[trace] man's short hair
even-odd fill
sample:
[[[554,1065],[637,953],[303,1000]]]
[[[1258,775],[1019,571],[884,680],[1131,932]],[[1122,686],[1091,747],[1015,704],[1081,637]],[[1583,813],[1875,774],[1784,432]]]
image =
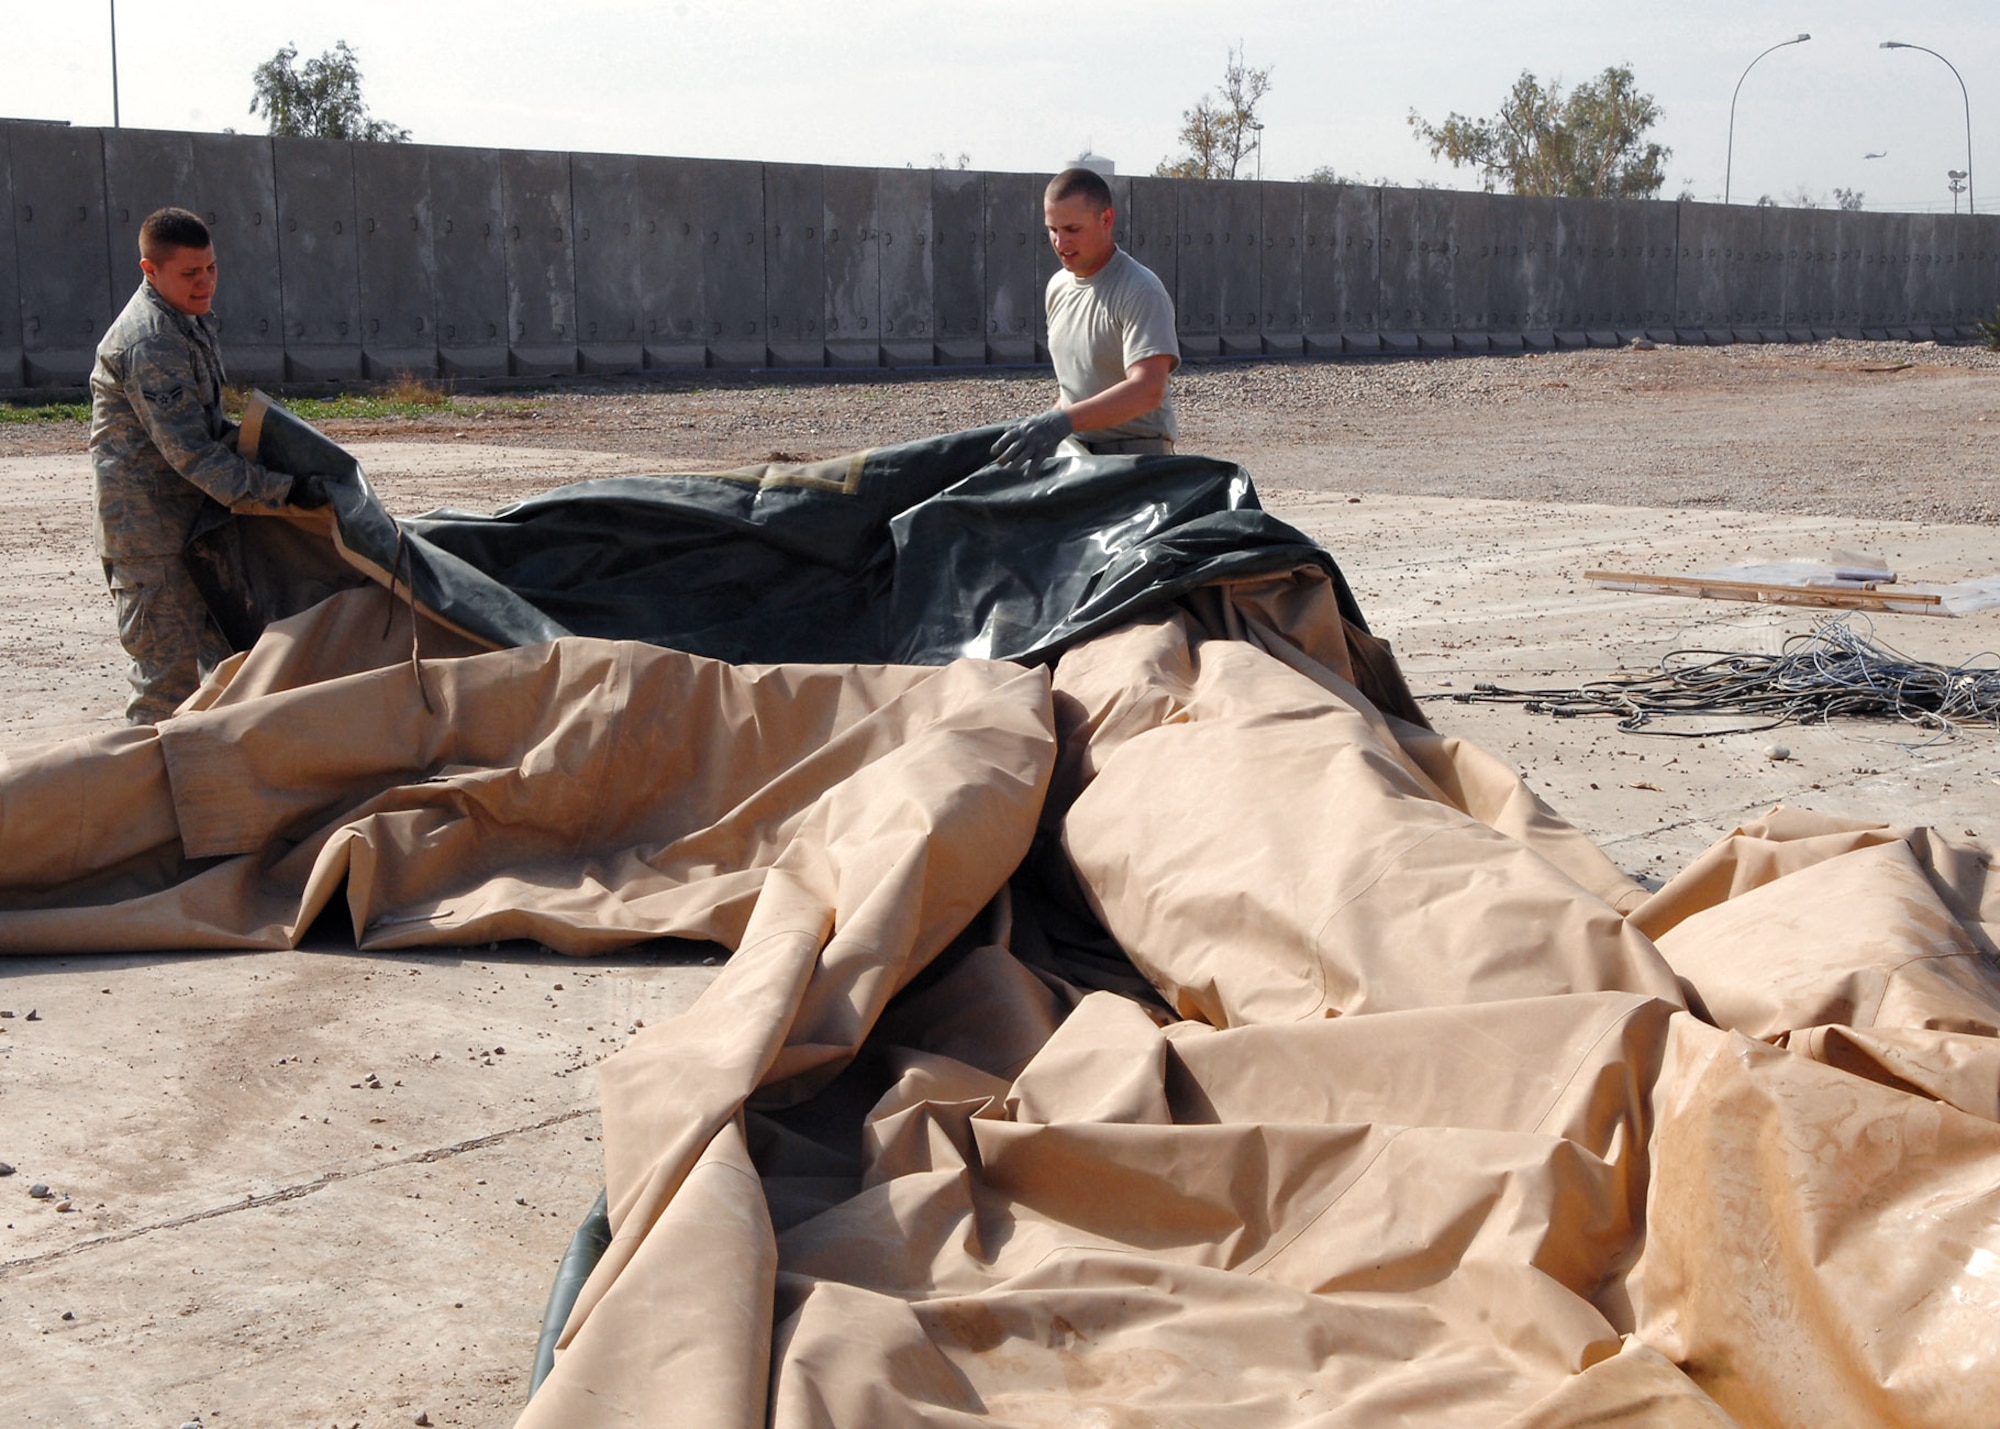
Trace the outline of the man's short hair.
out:
[[[174,250],[185,249],[201,250],[212,247],[212,239],[206,224],[194,213],[179,207],[167,207],[153,212],[144,219],[139,229],[139,248],[142,258],[158,263]]]
[[[1093,169],[1082,167],[1073,167],[1063,171],[1050,181],[1045,192],[1045,201],[1053,203],[1080,196],[1086,198],[1094,211],[1100,213],[1113,206],[1111,190],[1103,176]]]

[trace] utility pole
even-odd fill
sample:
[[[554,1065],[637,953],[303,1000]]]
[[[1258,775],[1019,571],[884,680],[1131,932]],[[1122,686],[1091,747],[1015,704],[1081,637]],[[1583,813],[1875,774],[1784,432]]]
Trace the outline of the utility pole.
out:
[[[116,0],[109,0],[111,53],[111,72],[113,95],[113,128],[121,128],[120,119],[119,90],[117,64]]]

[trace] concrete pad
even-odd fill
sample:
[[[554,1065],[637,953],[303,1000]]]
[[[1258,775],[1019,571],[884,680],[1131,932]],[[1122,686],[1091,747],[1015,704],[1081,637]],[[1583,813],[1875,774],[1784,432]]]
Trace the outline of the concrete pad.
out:
[[[1696,510],[1675,511],[1371,496],[1270,501],[1268,505],[1332,550],[1374,631],[1389,640],[1435,727],[1468,738],[1522,770],[1533,789],[1634,875],[1656,883],[1745,820],[1780,802],[1853,816],[1923,824],[2000,841],[2000,732],[1976,728],[1944,741],[1883,722],[1845,720],[1826,726],[1682,738],[1621,732],[1611,718],[1558,719],[1507,705],[1454,702],[1476,683],[1565,688],[1608,675],[1651,672],[1670,649],[1774,651],[1833,612],[1600,590],[1581,578],[1586,568],[1688,573],[1749,560],[1823,556],[1834,546],[1881,555],[1908,579],[1956,580],[2000,569],[1988,528]],[[1958,664],[2000,647],[2000,611],[1957,618],[1884,614],[1865,617],[1875,639],[1917,659]],[[1763,752],[1774,743],[1789,747],[1791,758],[1773,763]]]
[[[0,1407],[11,1424],[267,1425],[508,1424],[520,1409],[554,1266],[602,1181],[594,1067],[634,1030],[683,1009],[715,974],[698,948],[569,961],[524,944],[449,953],[361,955],[327,928],[301,953],[1,959],[0,1082],[0,1206]],[[2000,836],[2000,737],[1987,730],[1919,748],[1908,732],[1874,722],[1678,740],[1620,732],[1610,719],[1560,721],[1511,706],[1454,703],[1476,683],[1573,685],[1595,675],[1648,669],[1670,648],[1770,649],[1814,623],[1812,611],[1595,590],[1581,576],[1590,567],[1682,573],[1752,560],[1822,555],[1834,545],[1879,554],[1910,578],[1952,580],[1995,571],[1991,529],[1737,513],[1274,491],[1266,504],[1334,551],[1375,631],[1390,640],[1437,727],[1471,739],[1524,771],[1532,788],[1634,873],[1656,883],[1743,819],[1779,802]],[[116,719],[118,653],[88,558],[88,465],[80,455],[0,460],[0,494],[16,517],[51,523],[33,567],[9,578],[54,593],[29,633],[5,626],[8,642],[49,658],[0,664],[0,704],[47,713],[0,726],[0,757],[52,736],[103,728]],[[354,444],[396,510],[502,501],[581,477],[658,468],[632,455],[467,442]],[[1873,616],[1876,636],[1918,658],[1958,661],[2000,645],[2000,612],[1959,618]],[[39,1181],[70,1200],[70,1212],[26,1194]]]
[[[0,1156],[19,1169],[0,1181],[0,1358],[13,1368],[0,1381],[7,1422],[25,1425],[153,1425],[408,1424],[421,1412],[437,1425],[507,1424],[524,1401],[543,1304],[569,1236],[603,1182],[593,1067],[638,1027],[681,1011],[714,974],[698,952],[577,963],[521,945],[469,954],[365,956],[321,940],[317,950],[281,954],[6,960],[1,972],[0,1093]],[[30,1198],[31,1183],[47,1183],[61,1200]]]

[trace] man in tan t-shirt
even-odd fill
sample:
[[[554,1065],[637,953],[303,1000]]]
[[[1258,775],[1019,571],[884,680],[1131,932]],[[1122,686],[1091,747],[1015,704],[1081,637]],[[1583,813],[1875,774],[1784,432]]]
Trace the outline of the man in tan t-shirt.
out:
[[[1168,390],[1169,376],[1180,363],[1172,302],[1156,275],[1115,246],[1110,188],[1094,170],[1073,167],[1056,176],[1045,190],[1044,213],[1048,238],[1063,267],[1047,285],[1048,342],[1061,396],[1057,407],[1011,425],[994,445],[993,456],[1002,464],[1030,467],[1052,455],[1063,440],[1073,435],[1090,451],[1106,454],[1172,453],[1178,425]]]

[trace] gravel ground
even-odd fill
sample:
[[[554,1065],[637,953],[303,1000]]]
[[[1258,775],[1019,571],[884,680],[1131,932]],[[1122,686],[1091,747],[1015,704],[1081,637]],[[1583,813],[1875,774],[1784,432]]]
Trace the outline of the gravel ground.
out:
[[[1473,496],[1663,507],[1714,507],[1890,519],[2000,523],[2000,418],[1995,416],[2000,353],[1969,346],[1838,341],[1810,344],[1335,361],[1277,360],[1192,364],[1174,378],[1184,449],[1241,461],[1265,491],[1301,494],[1360,492]],[[621,453],[655,460],[661,470],[702,470],[767,460],[801,460],[1004,421],[1052,400],[1047,370],[1002,371],[724,372],[629,378],[461,401],[460,409],[417,417],[322,423],[337,440],[456,441]],[[74,452],[84,440],[79,423],[0,427],[0,455]]]
[[[2000,418],[1989,418],[2000,397],[2000,354],[1973,347],[1835,341],[1811,345],[1601,350],[1521,355],[1361,361],[1262,361],[1192,365],[1174,379],[1184,449],[1241,461],[1267,494],[1378,493],[1489,497],[1663,507],[1711,507],[1893,519],[2000,524]],[[726,374],[626,381],[536,394],[527,408],[468,419],[444,414],[395,425],[377,422],[329,427],[336,436],[480,441],[630,453],[680,470],[820,456],[1007,420],[1045,405],[1054,394],[1045,370],[1000,373]]]

